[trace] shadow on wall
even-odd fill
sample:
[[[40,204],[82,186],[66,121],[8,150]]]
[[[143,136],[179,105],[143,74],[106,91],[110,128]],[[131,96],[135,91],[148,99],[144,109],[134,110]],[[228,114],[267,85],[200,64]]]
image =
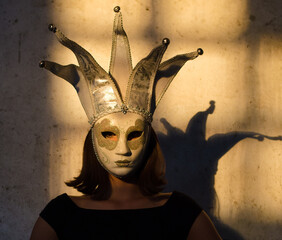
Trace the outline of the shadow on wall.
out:
[[[50,44],[49,39],[45,37],[45,28],[51,20],[49,8],[43,1],[26,0],[28,1],[0,1],[2,30],[0,38],[1,44],[1,52],[0,56],[1,66],[1,91],[0,95],[1,107],[0,135],[1,169],[0,173],[1,177],[0,226],[1,239],[28,239],[32,228],[37,217],[48,197],[48,169],[50,158],[49,152],[51,125],[53,119],[50,115],[50,103],[48,99],[48,90],[49,84],[37,65],[40,59],[47,55],[46,47]]]
[[[219,159],[233,147],[238,142],[246,138],[250,138],[262,141],[266,138],[272,140],[282,140],[282,136],[272,137],[253,132],[238,132],[236,131],[223,134],[215,134],[206,140],[206,123],[208,115],[213,113],[215,108],[215,102],[211,100],[210,106],[207,110],[199,112],[192,117],[187,127],[185,132],[172,126],[163,117],[161,120],[167,131],[167,135],[158,132],[158,136],[167,162],[167,174],[168,184],[166,190],[169,191],[178,190],[186,193],[197,201],[212,218],[223,237],[234,239],[243,239],[240,234],[233,230],[218,219],[215,212],[217,201],[217,197],[214,185],[214,181],[217,169]]]

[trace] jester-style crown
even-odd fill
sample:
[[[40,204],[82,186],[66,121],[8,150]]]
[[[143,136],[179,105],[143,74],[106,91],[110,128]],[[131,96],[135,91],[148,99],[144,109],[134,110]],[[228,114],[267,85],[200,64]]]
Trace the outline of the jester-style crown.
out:
[[[198,49],[197,51],[176,56],[162,63],[160,63],[170,41],[166,38],[163,39],[162,44],[153,49],[148,56],[143,59],[132,70],[132,64],[129,43],[127,36],[123,28],[121,11],[118,6],[113,9],[116,13],[113,30],[112,50],[109,73],[106,72],[95,60],[89,52],[76,43],[65,37],[63,33],[52,24],[49,25],[49,30],[55,33],[56,36],[61,44],[73,51],[78,61],[79,66],[72,64],[64,66],[48,61],[40,61],[40,67],[47,69],[56,75],[66,80],[73,85],[77,92],[82,105],[87,115],[90,124],[93,125],[95,121],[104,116],[111,113],[120,112],[126,113],[131,112],[137,113],[143,116],[148,122],[152,122],[152,116],[157,106],[171,82],[186,61],[195,59],[199,55],[203,55],[203,49]]]

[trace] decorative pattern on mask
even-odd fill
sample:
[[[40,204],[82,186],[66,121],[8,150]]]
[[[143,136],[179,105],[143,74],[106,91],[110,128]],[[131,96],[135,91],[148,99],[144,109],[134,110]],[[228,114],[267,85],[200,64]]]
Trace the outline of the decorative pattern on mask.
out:
[[[103,119],[101,123],[96,123],[94,127],[94,132],[96,139],[97,137],[98,144],[99,146],[103,148],[103,147],[109,150],[112,150],[116,148],[118,141],[114,141],[109,139],[105,138],[102,133],[105,132],[110,132],[114,133],[117,137],[117,140],[119,139],[120,133],[118,127],[114,126],[111,125],[110,120],[106,118],[107,119]]]
[[[135,122],[135,126],[131,126],[126,132],[127,139],[130,135],[130,133],[136,132],[142,132],[142,134],[138,138],[130,140],[128,140],[128,145],[130,149],[135,150],[139,148],[139,147],[144,145],[145,143],[144,131],[145,127],[145,122],[140,119],[137,119]]]

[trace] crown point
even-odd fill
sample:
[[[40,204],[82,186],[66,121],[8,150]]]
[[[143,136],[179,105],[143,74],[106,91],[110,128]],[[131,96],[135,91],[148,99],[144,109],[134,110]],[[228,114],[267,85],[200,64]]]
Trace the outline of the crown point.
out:
[[[197,51],[199,55],[201,55],[205,52],[200,48],[198,48]]]
[[[55,33],[57,29],[56,28],[53,24],[49,24],[48,27],[49,30]]]
[[[40,69],[41,68],[44,68],[45,66],[45,61],[41,61],[39,64]]]
[[[115,6],[117,7],[114,7],[114,12],[118,13],[120,11],[120,7],[119,6]]]
[[[162,41],[163,44],[167,46],[168,44],[169,46],[170,40],[168,38],[164,38]]]

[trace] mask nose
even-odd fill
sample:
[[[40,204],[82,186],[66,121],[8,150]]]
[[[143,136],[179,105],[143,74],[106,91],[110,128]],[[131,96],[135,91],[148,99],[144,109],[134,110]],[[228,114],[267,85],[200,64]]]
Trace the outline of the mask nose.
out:
[[[117,155],[130,156],[132,154],[130,148],[128,147],[127,140],[124,138],[120,138],[118,142],[117,146],[116,150],[117,149],[116,153]]]

